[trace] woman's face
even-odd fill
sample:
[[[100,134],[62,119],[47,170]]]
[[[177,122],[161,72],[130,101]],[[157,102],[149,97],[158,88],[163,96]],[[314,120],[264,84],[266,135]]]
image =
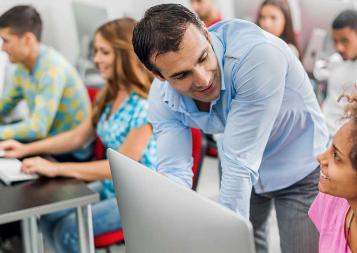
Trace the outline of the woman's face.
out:
[[[268,32],[278,37],[280,37],[282,34],[284,30],[285,24],[285,18],[283,13],[278,7],[271,5],[264,5],[261,9],[259,15],[258,25],[263,29]]]
[[[319,155],[317,158],[320,163],[321,171],[320,173],[319,190],[324,193],[343,198],[350,199],[357,198],[357,171],[353,167],[349,156],[352,146],[351,132],[354,123],[350,121],[343,126],[336,134],[333,140],[331,147],[325,152]]]
[[[102,78],[106,80],[109,80],[113,78],[114,68],[115,54],[114,50],[108,41],[106,41],[98,32],[95,36],[94,41],[94,55],[93,60],[96,66],[99,71]]]

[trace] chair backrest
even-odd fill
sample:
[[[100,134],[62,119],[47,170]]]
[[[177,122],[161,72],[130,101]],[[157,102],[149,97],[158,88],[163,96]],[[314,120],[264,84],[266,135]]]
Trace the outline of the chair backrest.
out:
[[[192,148],[193,166],[192,170],[193,174],[192,189],[196,190],[200,173],[206,148],[206,142],[202,133],[200,129],[195,128],[191,128],[192,140]]]
[[[93,152],[95,160],[100,160],[104,158],[105,156],[105,148],[101,140],[96,136],[95,142],[94,144],[94,148]],[[96,97],[98,94],[100,90],[100,89],[92,87],[87,87],[87,91],[91,101],[92,105],[94,104]]]

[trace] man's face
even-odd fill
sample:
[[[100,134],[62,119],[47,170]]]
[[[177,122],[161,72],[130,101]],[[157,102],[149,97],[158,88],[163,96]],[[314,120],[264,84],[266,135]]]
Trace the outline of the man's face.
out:
[[[211,15],[212,9],[214,9],[214,7],[213,0],[191,0],[191,4],[193,9],[197,14],[201,20],[205,20],[206,19]]]
[[[220,90],[220,79],[218,63],[212,47],[208,39],[208,33],[204,34],[197,29],[194,25],[190,24],[187,28],[177,52],[169,52],[155,56],[157,55],[152,56],[151,61],[160,71],[162,76],[156,76],[160,79],[169,81],[170,85],[180,93],[186,96],[192,97],[195,100],[202,102],[211,102],[219,96]]]
[[[345,28],[338,29],[334,29],[332,33],[332,35],[334,42],[336,51],[342,56],[344,60],[355,60],[357,57],[357,31],[354,30],[349,27],[345,27]]]
[[[0,36],[3,40],[2,49],[4,51],[8,54],[10,61],[13,63],[23,62],[23,61],[28,53],[28,40],[26,36],[25,35],[21,36],[19,36],[15,34],[11,31],[11,28],[1,28],[0,31]]]

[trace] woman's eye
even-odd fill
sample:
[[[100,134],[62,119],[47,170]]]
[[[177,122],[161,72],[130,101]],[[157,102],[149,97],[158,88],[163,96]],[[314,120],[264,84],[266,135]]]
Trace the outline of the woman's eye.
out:
[[[337,152],[335,151],[333,151],[333,154],[334,160],[339,161],[341,160]]]

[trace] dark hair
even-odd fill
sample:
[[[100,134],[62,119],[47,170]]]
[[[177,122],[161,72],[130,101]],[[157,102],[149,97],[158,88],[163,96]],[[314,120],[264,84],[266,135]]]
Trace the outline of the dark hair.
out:
[[[353,143],[350,154],[350,158],[354,169],[357,170],[357,102],[354,102],[354,104],[351,108],[353,117],[354,125],[352,132]]]
[[[42,40],[41,39],[42,29],[42,23],[41,18],[39,14],[35,8],[29,5],[19,5],[10,9],[0,16],[0,28],[11,28],[12,32],[20,36],[27,32],[30,32],[34,34],[38,41]]]
[[[132,41],[135,52],[143,64],[150,70],[157,74],[161,75],[159,69],[150,62],[150,59],[153,55],[157,56],[169,52],[175,52],[179,50],[179,46],[182,40],[184,34],[189,24],[192,24],[197,27],[200,31],[204,32],[202,21],[195,14],[185,7],[179,4],[161,4],[152,7],[146,11],[144,16],[135,27]]]
[[[334,20],[332,24],[332,28],[335,29],[341,29],[347,27],[349,27],[354,30],[357,30],[357,10],[352,9],[348,9],[340,13]]]
[[[135,92],[141,97],[146,98],[153,78],[151,73],[140,62],[133,50],[131,42],[133,30],[136,24],[135,20],[131,18],[120,18],[106,23],[98,28],[95,34],[100,34],[110,45],[113,49],[115,55],[113,79],[111,80],[107,80],[106,84],[99,95],[94,105],[92,112],[92,125],[95,127],[106,104],[107,104],[115,99],[120,89],[119,85],[122,85],[128,93]]]
[[[283,32],[279,37],[287,43],[295,46],[299,52],[300,57],[302,55],[301,51],[299,46],[294,32],[291,14],[289,6],[287,1],[285,0],[266,0],[264,1],[263,1],[258,10],[258,14],[256,20],[256,24],[260,25],[259,24],[260,14],[263,7],[267,5],[271,5],[276,7],[281,10],[284,16],[285,22],[285,24]]]
[[[352,130],[350,136],[351,136],[352,144],[351,150],[349,155],[350,161],[351,159],[352,166],[356,171],[357,169],[357,93],[354,94],[349,96],[347,96],[348,100],[350,103],[346,108],[346,112],[347,116],[346,117],[350,118],[350,121],[351,119],[353,123]]]

